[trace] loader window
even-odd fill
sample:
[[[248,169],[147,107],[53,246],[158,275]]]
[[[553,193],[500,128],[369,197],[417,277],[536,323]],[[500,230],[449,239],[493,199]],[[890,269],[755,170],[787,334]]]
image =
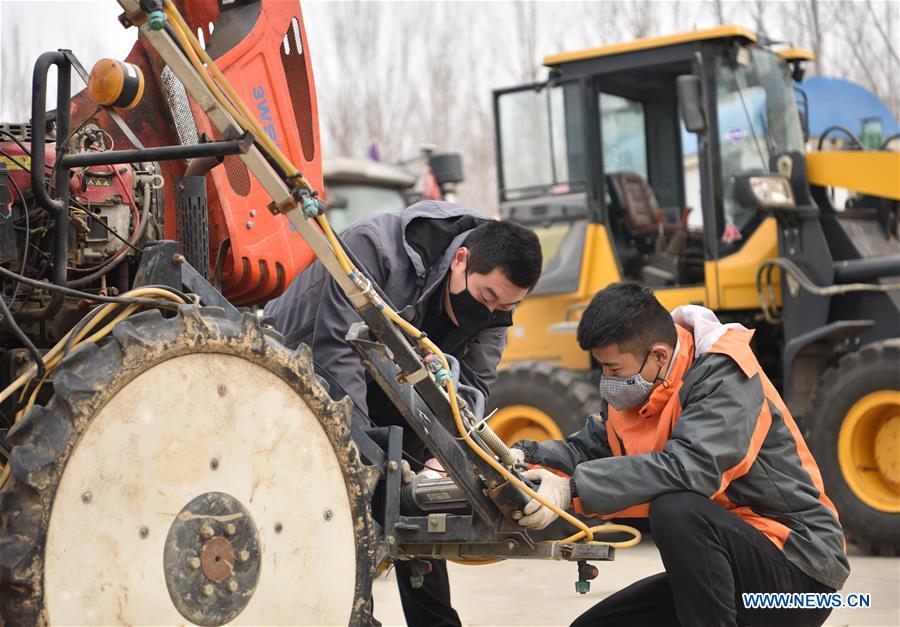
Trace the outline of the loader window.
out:
[[[634,172],[641,175],[644,179],[648,179],[646,125],[644,107],[641,102],[614,95],[600,92],[599,99],[601,118],[601,128],[602,150],[605,172],[625,171]]]
[[[696,145],[687,154],[681,143],[675,112],[676,102],[665,90],[651,91],[637,89],[620,75],[604,76],[598,87],[622,92],[614,94],[598,90],[599,122],[603,164],[603,177],[608,224],[623,277],[656,287],[699,284],[703,281],[702,233],[691,230],[683,201],[689,165],[699,186]],[[626,92],[647,98],[627,97]]]
[[[771,157],[782,152],[803,150],[802,130],[791,79],[786,65],[776,54],[754,48],[742,48],[734,59],[726,54],[717,60],[717,93],[718,142],[720,151],[725,225],[741,230],[750,223],[756,212],[740,205],[734,198],[733,187],[734,176],[742,171],[757,170],[769,171]]]
[[[565,83],[560,85],[531,87],[523,90],[501,93],[497,98],[499,151],[502,178],[501,183],[503,199],[518,199],[537,195],[567,193],[583,189],[585,176],[585,156],[582,117],[579,98],[580,83]]]
[[[325,194],[329,204],[328,217],[333,229],[337,232],[342,230],[363,216],[394,211],[402,211],[406,206],[405,198],[399,189],[360,184],[354,184],[332,183]]]

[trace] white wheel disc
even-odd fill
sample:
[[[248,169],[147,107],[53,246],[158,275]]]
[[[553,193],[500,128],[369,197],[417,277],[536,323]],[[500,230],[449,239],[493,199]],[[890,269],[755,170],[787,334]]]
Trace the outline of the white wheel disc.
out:
[[[164,565],[165,540],[179,512],[198,495],[214,492],[230,495],[250,514],[258,532],[259,580],[245,607],[229,624],[348,624],[353,610],[356,560],[354,524],[346,484],[331,442],[313,412],[296,391],[269,370],[246,359],[218,353],[196,353],[176,357],[153,366],[125,385],[92,419],[68,459],[53,502],[44,555],[44,598],[50,624],[187,624],[170,597]]]

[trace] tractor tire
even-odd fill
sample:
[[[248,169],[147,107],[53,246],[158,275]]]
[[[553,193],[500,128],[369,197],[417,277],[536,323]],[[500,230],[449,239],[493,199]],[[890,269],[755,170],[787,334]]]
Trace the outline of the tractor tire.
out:
[[[155,311],[142,312],[118,324],[103,342],[80,347],[62,361],[53,379],[54,395],[46,406],[36,406],[9,432],[11,476],[0,493],[0,625],[103,624],[332,624],[360,624],[366,622],[376,547],[364,470],[349,430],[349,402],[332,400],[314,372],[310,349],[288,350],[250,314],[234,321],[217,308],[184,307],[172,318]]]
[[[846,537],[868,554],[894,556],[900,554],[900,339],[891,339],[870,344],[841,358],[835,366],[826,371],[813,397],[809,419],[805,420],[806,436],[822,474],[826,492],[837,508]]]
[[[491,389],[491,393],[487,403],[487,413],[498,410],[488,423],[508,445],[522,439],[539,441],[549,439],[561,439],[583,427],[588,416],[600,411],[603,403],[596,385],[590,382],[585,375],[562,367],[543,362],[520,362],[500,371]]]

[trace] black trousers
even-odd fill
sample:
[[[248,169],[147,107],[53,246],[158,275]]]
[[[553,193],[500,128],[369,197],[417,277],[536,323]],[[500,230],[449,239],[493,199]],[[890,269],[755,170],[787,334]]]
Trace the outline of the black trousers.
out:
[[[643,579],[606,598],[576,619],[572,627],[603,626],[704,626],[817,626],[823,624],[831,609],[746,610],[740,595],[745,592],[830,592],[834,590],[808,576],[787,560],[779,549],[763,534],[737,516],[699,494],[691,492],[675,492],[658,497],[651,502],[650,517],[653,538],[660,552],[666,572]]]
[[[401,602],[407,624],[411,627],[454,627],[462,625],[458,615],[451,605],[449,581],[446,562],[442,560],[427,560],[431,565],[431,571],[424,576],[422,586],[414,589],[409,578],[413,574],[411,561],[401,560],[395,563],[395,570]],[[370,384],[367,390],[367,402],[370,418],[380,426],[397,425],[403,427],[403,451],[409,455],[412,469],[417,471],[421,469],[420,462],[426,461],[430,455],[422,441],[409,426],[377,384]]]
[[[446,560],[427,560],[431,565],[431,572],[424,576],[423,585],[419,588],[412,588],[410,577],[413,573],[411,561],[395,561],[395,574],[397,579],[401,602],[408,627],[453,627],[460,626],[461,622],[457,613],[451,605],[449,583]]]

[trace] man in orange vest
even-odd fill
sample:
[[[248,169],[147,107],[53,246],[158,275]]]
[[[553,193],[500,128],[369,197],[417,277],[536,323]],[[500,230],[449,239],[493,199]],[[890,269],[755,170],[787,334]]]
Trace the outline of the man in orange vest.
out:
[[[578,342],[603,366],[599,389],[607,404],[601,413],[589,417],[584,429],[561,441],[516,443],[524,463],[556,470],[531,469],[524,476],[540,481],[539,494],[559,507],[605,518],[647,516],[666,571],[642,580],[608,597],[579,617],[573,625],[822,625],[831,608],[750,609],[744,606],[743,592],[831,593],[841,588],[849,573],[843,534],[835,508],[825,494],[820,472],[784,402],[761,368],[750,347],[752,332],[737,324],[721,325],[710,311],[700,307],[681,308],[670,315],[650,291],[633,284],[615,284],[598,293],[584,312],[577,331]],[[557,516],[533,499],[520,523],[535,530],[545,528]]]

